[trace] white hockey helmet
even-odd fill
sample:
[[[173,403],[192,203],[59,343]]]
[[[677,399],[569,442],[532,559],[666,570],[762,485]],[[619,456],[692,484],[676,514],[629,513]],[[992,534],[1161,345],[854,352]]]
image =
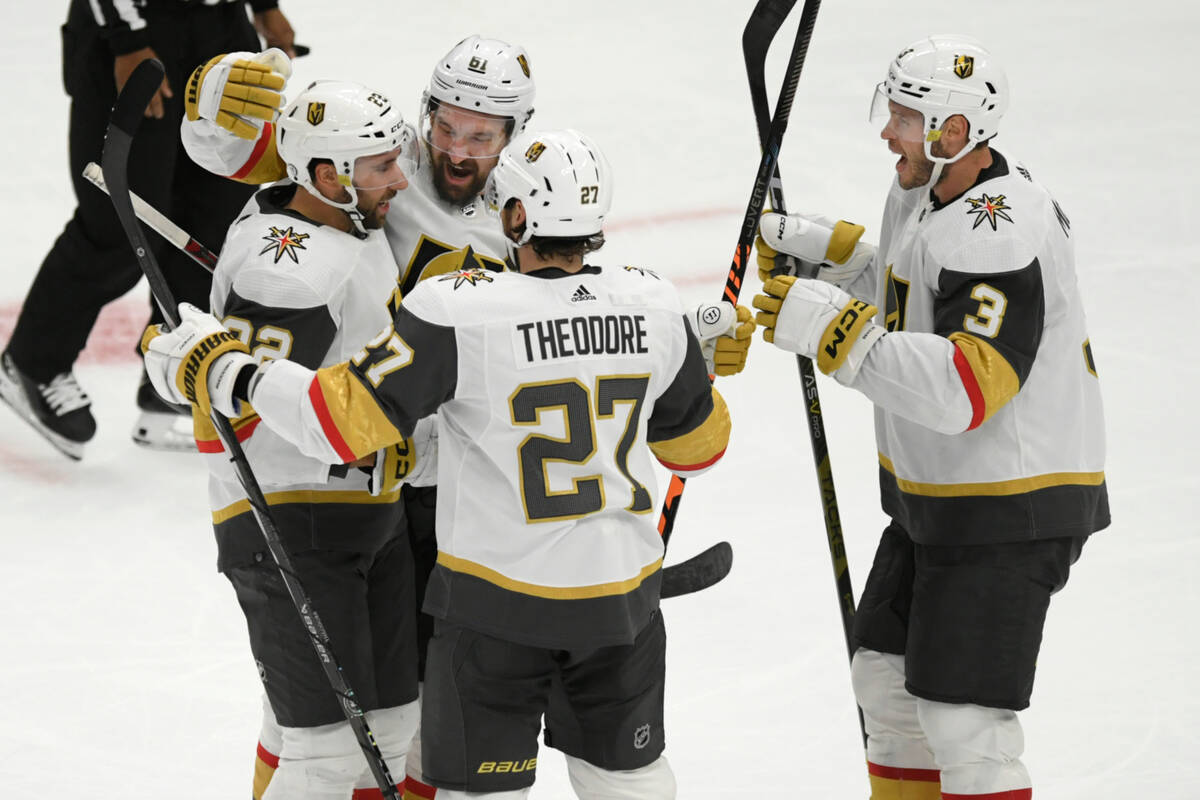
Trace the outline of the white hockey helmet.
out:
[[[466,111],[508,118],[511,122],[506,131],[509,138],[522,132],[533,113],[535,90],[527,54],[523,47],[499,40],[473,35],[462,40],[437,62],[422,104],[422,135],[429,142],[428,129],[431,113],[440,104],[448,104]]]
[[[533,236],[557,238],[587,237],[601,232],[604,219],[611,206],[613,179],[607,159],[591,139],[575,130],[567,129],[556,131],[528,132],[517,137],[504,148],[490,176],[485,195],[490,203],[502,211],[514,197],[522,202],[526,215],[526,226],[516,245],[525,245]]]
[[[298,95],[279,117],[276,136],[277,150],[292,180],[329,204],[347,211],[358,227],[356,189],[380,189],[389,184],[355,184],[354,169],[357,158],[400,150],[398,162],[406,177],[414,174],[419,157],[419,149],[412,126],[405,122],[401,113],[384,94],[355,83],[340,81],[316,81]],[[333,161],[340,183],[349,191],[349,201],[336,201],[322,195],[313,185],[309,165],[315,158]]]
[[[954,163],[976,145],[997,135],[999,123],[1009,104],[1009,89],[1006,75],[989,51],[973,38],[960,35],[936,35],[918,41],[904,48],[889,65],[887,78],[877,86],[872,101],[870,117],[873,122],[888,119],[888,100],[922,113],[924,120],[923,130],[901,138],[924,141],[925,157],[936,163]],[[954,115],[962,115],[969,123],[968,144],[951,158],[932,155],[932,144],[940,138],[942,124]]]

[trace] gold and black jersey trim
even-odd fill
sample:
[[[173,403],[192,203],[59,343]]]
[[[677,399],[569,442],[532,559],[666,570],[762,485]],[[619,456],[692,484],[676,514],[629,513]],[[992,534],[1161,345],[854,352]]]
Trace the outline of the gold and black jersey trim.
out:
[[[915,482],[897,478],[892,463],[881,453],[879,475],[883,509],[908,531],[914,540],[924,544],[956,545],[993,543],[1089,534],[1109,526],[1110,516],[1104,472],[1059,472],[997,482],[940,484]]]
[[[531,646],[560,649],[591,648],[632,643],[657,607],[661,589],[661,559],[647,565],[635,576],[625,581],[578,587],[551,587],[516,581],[482,565],[441,552],[430,578],[423,611],[434,616],[467,626],[490,635]]]
[[[406,531],[404,506],[398,492],[372,498],[366,491],[321,491],[300,490],[276,492],[266,495],[271,514],[284,547],[291,554],[310,549],[321,549],[365,553],[374,552],[386,542]],[[222,571],[271,560],[262,532],[245,499],[212,513],[218,549],[218,569]]]

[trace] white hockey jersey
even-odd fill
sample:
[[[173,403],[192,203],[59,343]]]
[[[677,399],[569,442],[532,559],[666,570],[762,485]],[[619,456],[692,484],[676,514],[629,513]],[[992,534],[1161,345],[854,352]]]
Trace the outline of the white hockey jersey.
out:
[[[920,543],[965,544],[1087,534],[1108,526],[1109,514],[1104,469],[1105,443],[1101,397],[1077,280],[1068,218],[1046,190],[1024,168],[993,150],[993,163],[965,193],[944,204],[930,201],[929,189],[903,190],[894,182],[886,204],[879,248],[870,268],[850,286],[851,293],[876,304],[888,333],[876,343],[854,385],[875,402],[883,508]]]
[[[315,223],[284,207],[296,190],[295,185],[281,185],[257,192],[231,228],[214,276],[210,300],[213,313],[245,342],[258,362],[285,357],[315,369],[345,361],[391,321],[390,301],[396,286],[396,268],[381,231],[374,231],[364,239]],[[275,517],[283,540],[289,547],[367,550],[395,534],[404,515],[398,492],[372,497],[366,474],[358,469],[332,468],[327,463],[306,455],[261,422],[251,408],[231,422]],[[208,417],[195,416],[197,446],[210,467],[209,493],[222,570],[248,562],[265,548],[236,473]]]
[[[710,384],[697,341],[687,328],[674,287],[647,270],[586,268],[575,274],[553,269],[534,273],[462,271],[423,281],[405,299],[392,325],[349,363],[315,372],[280,360],[259,370],[249,394],[264,421],[308,452],[330,461],[347,461],[396,439],[423,416],[440,407],[437,526],[439,554],[426,597],[425,611],[489,634],[535,646],[565,648],[631,643],[659,601],[663,545],[656,526],[658,499],[650,453],[679,474],[698,474],[722,456],[730,424],[723,400]]]
[[[497,271],[505,268],[506,245],[496,211],[479,195],[466,205],[445,202],[436,193],[426,156],[415,175],[409,175],[409,187],[390,208],[385,221],[385,233],[400,272],[399,284],[402,293],[407,294],[421,278],[462,269],[480,268]],[[257,141],[240,139],[205,119],[185,120],[182,124],[182,139],[190,157],[209,171],[241,181],[264,184],[286,178],[286,170],[276,151],[273,125],[267,124]]]

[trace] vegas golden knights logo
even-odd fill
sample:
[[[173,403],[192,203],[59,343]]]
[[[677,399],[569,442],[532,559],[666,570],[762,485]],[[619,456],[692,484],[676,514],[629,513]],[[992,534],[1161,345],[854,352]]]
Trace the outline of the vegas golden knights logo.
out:
[[[526,161],[530,163],[536,162],[545,150],[545,145],[539,141],[535,141],[527,150],[525,154]]]
[[[517,57],[518,63],[525,77],[530,77],[530,70],[527,58],[523,53]]]
[[[320,124],[324,120],[325,107],[325,103],[321,102],[310,102],[308,105],[306,118],[309,123],[315,126]]]
[[[966,55],[959,55],[955,56],[954,73],[961,79],[969,78],[973,73],[973,69],[974,57]]]

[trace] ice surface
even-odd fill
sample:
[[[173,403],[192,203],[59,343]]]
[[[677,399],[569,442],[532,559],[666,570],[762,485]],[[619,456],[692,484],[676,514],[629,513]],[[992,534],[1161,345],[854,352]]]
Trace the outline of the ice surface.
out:
[[[789,204],[877,225],[893,159],[865,119],[872,89],[897,49],[923,34],[956,31],[979,36],[1007,63],[1014,99],[997,145],[1024,161],[1069,214],[1107,410],[1113,526],[1091,541],[1066,590],[1052,603],[1032,706],[1023,716],[1037,797],[1067,800],[1200,798],[1200,693],[1197,689],[1198,434],[1195,410],[1200,368],[1190,350],[1200,292],[1200,246],[1195,239],[1198,99],[1192,62],[1200,10],[1184,0],[967,3],[830,0],[821,11],[781,159]],[[77,372],[94,400],[100,430],[82,463],[67,462],[5,409],[0,409],[0,596],[5,644],[0,662],[0,796],[20,799],[74,793],[96,798],[226,798],[247,796],[259,711],[257,679],[233,593],[217,573],[201,464],[192,457],[144,452],[129,441],[138,368],[130,349],[145,315],[144,286],[106,311]],[[388,91],[414,117],[433,61],[474,31],[526,44],[538,86],[536,125],[586,130],[607,151],[619,180],[604,263],[650,266],[677,280],[689,300],[718,297],[759,156],[739,44],[750,1],[404,3],[286,0],[283,7],[312,54],[298,63],[294,87],[316,77],[354,79]],[[706,593],[669,601],[668,751],[683,797],[864,798],[868,792],[794,361],[758,341],[746,374],[720,382],[736,420],[733,444],[721,468],[690,484],[668,560],[679,560],[720,539],[732,540],[737,555],[731,576]],[[6,276],[0,294],[0,341],[5,338],[37,266],[74,205],[66,165],[67,100],[61,91],[58,35],[65,3],[27,3],[0,31],[0,60],[7,83],[2,184]],[[884,518],[878,508],[869,406],[860,396],[824,380],[821,387],[852,577],[860,589]],[[544,749],[534,798],[570,796],[561,758]],[[768,83],[778,85],[795,20],[772,49]]]

